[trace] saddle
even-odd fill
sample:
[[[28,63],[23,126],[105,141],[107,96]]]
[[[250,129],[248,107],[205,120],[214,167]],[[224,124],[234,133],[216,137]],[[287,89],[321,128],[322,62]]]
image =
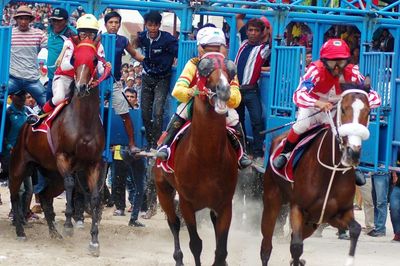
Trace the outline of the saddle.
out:
[[[289,156],[287,164],[281,169],[276,169],[272,163],[275,158],[279,156],[286,142],[286,138],[282,139],[282,140],[272,153],[270,157],[270,165],[275,173],[283,179],[292,183],[294,182],[294,171],[301,157],[304,153],[311,145],[318,135],[324,132],[331,127],[328,125],[317,125],[301,135],[300,140]]]
[[[46,134],[48,143],[51,150],[52,150],[53,154],[55,153],[55,149],[53,144],[52,139],[50,132],[50,129],[54,120],[61,112],[64,108],[65,106],[69,104],[69,99],[65,99],[65,100],[55,107],[55,108],[44,120],[41,124],[36,127],[31,127],[32,132],[41,132]]]
[[[169,157],[166,161],[162,161],[161,159],[157,158],[156,163],[157,167],[162,168],[164,172],[169,173],[174,173],[174,160],[176,148],[179,141],[183,135],[184,135],[191,124],[191,120],[188,120],[182,127],[178,133],[176,135],[169,148],[168,147],[170,156]],[[238,161],[243,155],[243,148],[241,145],[236,151]],[[227,126],[227,130],[232,132],[234,134],[235,130]]]

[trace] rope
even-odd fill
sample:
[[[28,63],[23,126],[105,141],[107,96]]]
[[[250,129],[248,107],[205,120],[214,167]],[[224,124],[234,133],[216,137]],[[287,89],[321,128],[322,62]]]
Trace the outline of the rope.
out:
[[[326,208],[327,203],[332,186],[336,171],[343,171],[343,174],[344,173],[352,168],[352,167],[341,168],[337,167],[342,163],[335,164],[335,137],[333,133],[332,136],[332,161],[333,167],[325,164],[321,161],[320,156],[321,147],[324,140],[328,131],[326,131],[323,136],[318,149],[317,154],[317,159],[320,164],[326,168],[330,170],[332,170],[332,172],[326,195],[324,201],[319,220],[317,223],[319,225],[322,223]]]

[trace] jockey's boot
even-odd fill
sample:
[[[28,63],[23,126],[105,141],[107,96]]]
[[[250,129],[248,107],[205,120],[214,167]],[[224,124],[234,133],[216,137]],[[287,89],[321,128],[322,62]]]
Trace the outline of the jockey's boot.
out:
[[[172,142],[175,136],[186,122],[186,120],[180,117],[176,114],[174,114],[171,119],[167,127],[166,131],[167,135],[166,135],[157,152],[156,157],[164,161],[168,159],[169,155],[169,149],[168,149]]]
[[[239,168],[242,169],[246,168],[252,164],[252,161],[251,161],[246,153],[246,150],[245,137],[243,129],[240,122],[238,124],[232,127],[235,131],[235,132],[234,136],[231,131],[228,131],[228,135],[229,139],[231,142],[234,149],[237,150],[239,149],[241,144],[243,150],[243,154],[239,161]]]
[[[287,139],[284,147],[280,155],[273,160],[273,166],[277,169],[282,169],[286,164],[288,160],[290,154],[293,150],[295,147],[297,143],[293,143],[288,140]]]
[[[355,168],[355,182],[357,186],[361,186],[365,185],[366,181],[365,176],[361,170],[357,168]]]
[[[28,115],[27,120],[26,119],[27,124],[31,125],[34,127],[36,127],[40,125],[45,117],[46,117],[46,113],[48,113],[54,110],[55,106],[50,99],[49,101],[45,103],[45,104],[41,109],[38,114],[32,114]]]

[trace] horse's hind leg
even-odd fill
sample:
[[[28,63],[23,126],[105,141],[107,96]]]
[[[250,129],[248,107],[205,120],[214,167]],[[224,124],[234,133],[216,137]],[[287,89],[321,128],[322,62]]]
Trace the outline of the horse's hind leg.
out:
[[[195,261],[195,265],[197,266],[201,265],[200,258],[200,257],[202,250],[202,241],[199,236],[197,230],[197,228],[195,212],[187,201],[182,198],[180,198],[180,206],[183,218],[184,218],[189,233],[190,241],[189,243],[190,249],[194,257]],[[217,246],[217,251],[218,249],[218,244]],[[216,251],[216,255],[217,257],[217,253]]]
[[[156,174],[156,178],[155,182],[156,184],[158,197],[160,202],[160,204],[165,213],[166,213],[169,227],[174,238],[174,252],[173,257],[176,261],[176,265],[183,265],[183,254],[180,245],[179,234],[181,223],[175,211],[174,201],[175,191],[169,184],[162,176],[161,170],[155,168]]]
[[[290,218],[292,229],[292,237],[290,247],[290,251],[292,256],[292,260],[291,265],[296,266],[301,266],[305,265],[305,261],[304,260],[300,260],[300,256],[302,255],[303,251],[303,234],[302,236],[303,228],[303,219],[304,219],[302,211],[301,211],[299,206],[295,204],[294,203],[291,207]]]
[[[261,257],[262,265],[267,266],[270,258],[271,253],[272,249],[272,239],[274,231],[276,221],[280,211],[282,204],[282,199],[280,191],[277,185],[270,176],[266,175],[264,182],[264,201],[263,199],[264,207],[262,217],[261,228],[263,239],[261,245],[260,255]]]
[[[13,216],[13,222],[16,228],[17,239],[22,240],[26,240],[26,235],[24,231],[23,224],[24,215],[22,209],[23,211],[21,200],[19,193],[20,188],[23,181],[26,177],[26,169],[27,165],[23,157],[24,156],[19,156],[21,152],[20,150],[14,150],[13,156],[14,156],[10,162],[10,174],[9,183],[10,197],[12,206]]]
[[[350,237],[350,248],[347,260],[345,266],[350,266],[354,265],[354,260],[355,252],[358,240],[359,237],[361,232],[361,228],[360,224],[356,221],[355,221],[353,212],[352,208],[345,213],[343,215],[341,219],[338,219],[332,222],[331,224],[339,228],[347,228],[348,226]]]
[[[51,238],[58,239],[63,239],[62,235],[58,232],[55,226],[55,215],[53,205],[53,197],[48,195],[48,188],[49,190],[48,186],[46,189],[39,193],[39,198],[41,205],[42,208],[44,212],[45,218],[49,228],[49,233]]]
[[[72,204],[73,196],[73,190],[75,182],[74,180],[74,176],[71,172],[71,162],[69,158],[65,154],[61,153],[56,155],[57,162],[57,166],[60,172],[64,179],[64,186],[66,194],[66,201],[67,201],[65,214],[66,218],[64,225],[64,233],[68,236],[73,236],[73,226],[72,222],[73,208],[73,202]]]

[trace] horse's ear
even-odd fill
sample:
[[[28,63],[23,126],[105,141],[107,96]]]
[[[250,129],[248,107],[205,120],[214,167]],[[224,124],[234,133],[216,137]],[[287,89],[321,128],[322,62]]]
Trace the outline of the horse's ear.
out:
[[[214,64],[212,59],[206,58],[204,58],[200,60],[197,66],[198,72],[200,76],[204,77],[208,77],[213,71]]]
[[[235,63],[231,60],[226,59],[224,60],[225,62],[226,68],[229,76],[231,80],[234,78],[237,72],[237,68]]]
[[[72,42],[76,45],[78,45],[80,41],[78,35],[75,35],[71,37]]]
[[[100,31],[97,35],[97,36],[94,41],[94,44],[97,48],[98,43],[102,42],[101,41],[102,32]]]

